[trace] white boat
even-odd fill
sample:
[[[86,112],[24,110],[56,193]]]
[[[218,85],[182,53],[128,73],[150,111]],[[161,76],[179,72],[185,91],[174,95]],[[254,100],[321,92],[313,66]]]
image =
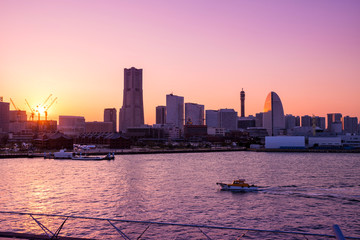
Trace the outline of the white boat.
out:
[[[243,192],[258,191],[258,187],[254,185],[250,185],[244,181],[246,180],[244,179],[237,179],[233,181],[234,182],[230,184],[224,183],[217,183],[215,184],[220,185],[221,189],[221,190],[228,191],[236,191]]]
[[[114,153],[108,153],[107,155],[103,157],[97,156],[92,156],[80,155],[82,154],[78,155],[74,155],[70,158],[73,160],[114,160],[115,158]]]
[[[73,157],[74,153],[72,152],[66,152],[65,149],[62,149],[58,152],[54,152],[54,159],[71,159]]]

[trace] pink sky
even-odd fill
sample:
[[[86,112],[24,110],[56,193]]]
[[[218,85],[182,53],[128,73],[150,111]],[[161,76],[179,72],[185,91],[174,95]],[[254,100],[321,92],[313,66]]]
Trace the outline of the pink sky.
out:
[[[337,112],[347,115],[360,117],[360,0],[333,1],[329,0],[318,0],[290,1],[286,0],[266,1],[248,1],[236,0],[222,1],[200,0],[171,1],[67,0],[56,1],[40,0],[0,0],[0,94],[7,102],[11,97],[19,108],[26,110],[25,98],[33,105],[41,103],[51,94],[58,99],[49,112],[49,118],[57,120],[59,115],[85,116],[86,121],[103,121],[103,108],[115,107],[118,111],[122,104],[123,82],[123,68],[135,67],[143,69],[143,79],[145,122],[151,124],[155,122],[155,106],[165,105],[166,94],[173,93],[184,97],[186,102],[193,102],[205,105],[205,109],[233,108],[240,112],[240,92],[243,87],[246,93],[246,115],[262,112],[266,96],[270,91],[274,91],[281,97],[285,114],[324,116],[328,113]]]

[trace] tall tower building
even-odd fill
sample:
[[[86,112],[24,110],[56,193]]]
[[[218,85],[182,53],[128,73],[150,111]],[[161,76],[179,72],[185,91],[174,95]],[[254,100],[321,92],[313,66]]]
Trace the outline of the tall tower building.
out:
[[[117,128],[117,112],[115,108],[107,108],[105,109],[104,110],[104,122],[111,122],[112,124],[112,131],[115,132],[116,132]]]
[[[241,92],[240,92],[241,108],[241,117],[245,117],[245,91],[244,93],[243,88]]]
[[[270,92],[267,97],[264,105],[263,122],[263,127],[267,129],[269,136],[275,136],[280,134],[281,130],[285,129],[285,120],[283,108],[282,103],[278,95],[274,92]]]
[[[204,105],[202,105],[194,103],[185,103],[185,122],[186,124],[197,125],[204,125]]]
[[[142,69],[137,69],[133,67],[129,69],[124,68],[124,86],[123,101],[123,105],[120,110],[119,117],[119,131],[124,131],[130,127],[138,127],[144,124],[143,96],[142,83]]]
[[[156,124],[165,124],[166,122],[166,106],[157,106],[156,109]]]
[[[178,96],[171,94],[167,95],[166,96],[166,112],[167,110],[166,119],[166,123],[169,124],[174,124],[174,126],[183,129],[184,121],[184,97]]]

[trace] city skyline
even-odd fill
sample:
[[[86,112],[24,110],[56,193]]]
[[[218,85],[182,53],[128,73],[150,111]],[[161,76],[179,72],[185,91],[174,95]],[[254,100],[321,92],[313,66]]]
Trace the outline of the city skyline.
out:
[[[360,116],[360,105],[357,94],[360,88],[360,71],[358,67],[360,60],[360,30],[359,1],[316,1],[289,2],[281,1],[275,3],[261,2],[229,1],[226,5],[211,1],[169,3],[165,1],[133,3],[121,3],[117,1],[65,1],[61,2],[31,1],[16,3],[4,0],[0,4],[0,30],[3,36],[0,46],[0,90],[5,102],[12,98],[18,107],[29,112],[24,100],[28,100],[31,105],[42,103],[50,93],[59,98],[49,111],[49,119],[58,119],[58,115],[86,116],[86,121],[101,120],[105,108],[121,109],[123,96],[123,69],[133,67],[144,69],[144,106],[145,124],[155,124],[155,107],[166,103],[166,95],[172,92],[185,98],[185,102],[201,103],[208,109],[231,108],[240,113],[239,94],[242,88],[246,91],[245,115],[253,115],[263,111],[263,105],[267,92],[274,91],[281,96],[285,114],[326,116],[330,113],[340,113],[344,116]]]

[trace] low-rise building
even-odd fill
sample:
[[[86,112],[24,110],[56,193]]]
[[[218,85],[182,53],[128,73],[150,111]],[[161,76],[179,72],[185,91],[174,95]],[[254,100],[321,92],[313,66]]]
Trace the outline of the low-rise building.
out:
[[[305,147],[305,137],[303,136],[266,136],[265,139],[265,148],[270,149],[285,149],[283,148],[290,149],[304,149]]]
[[[341,137],[309,137],[308,140],[308,147],[311,148],[338,148],[342,147],[342,142]]]

